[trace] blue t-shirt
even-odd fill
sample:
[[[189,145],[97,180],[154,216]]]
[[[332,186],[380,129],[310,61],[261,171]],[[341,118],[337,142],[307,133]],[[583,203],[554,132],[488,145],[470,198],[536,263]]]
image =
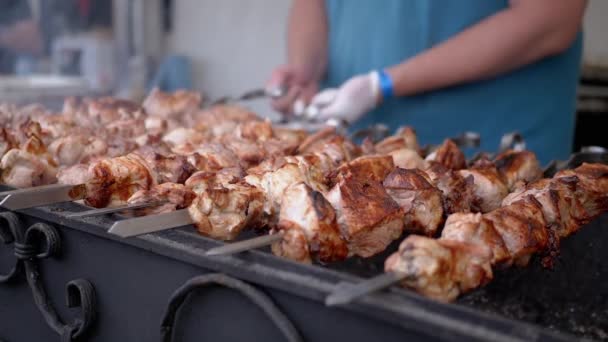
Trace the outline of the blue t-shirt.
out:
[[[415,96],[390,99],[356,123],[354,129],[381,122],[394,129],[405,124],[415,128],[421,143],[440,143],[444,138],[456,136],[465,131],[476,131],[482,135],[482,150],[495,151],[503,134],[515,131],[522,133],[529,149],[537,153],[542,163],[554,159],[565,159],[571,152],[575,119],[576,94],[582,45],[581,34],[571,47],[563,54],[545,59],[495,79],[452,87]],[[482,20],[508,7],[508,0],[460,0],[456,1],[434,0],[326,0],[329,25],[329,64],[324,86],[335,87],[354,75],[364,73],[396,64],[444,41]]]

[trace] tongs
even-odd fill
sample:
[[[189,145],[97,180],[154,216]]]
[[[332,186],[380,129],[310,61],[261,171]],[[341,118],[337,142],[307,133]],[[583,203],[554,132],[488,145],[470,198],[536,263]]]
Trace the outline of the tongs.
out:
[[[271,98],[275,99],[286,95],[288,90],[286,86],[277,86],[279,87],[267,88],[259,88],[248,91],[237,97],[228,96],[224,96],[219,98],[212,102],[211,102],[210,106],[237,102],[248,101],[256,99],[265,98]]]
[[[596,146],[589,146],[585,147],[582,147],[580,151],[571,155],[570,158],[564,161],[554,160],[549,163],[545,168],[543,173],[545,177],[552,177],[559,171],[567,169],[572,169],[577,167],[584,163],[595,163],[608,164],[608,150],[602,147]]]

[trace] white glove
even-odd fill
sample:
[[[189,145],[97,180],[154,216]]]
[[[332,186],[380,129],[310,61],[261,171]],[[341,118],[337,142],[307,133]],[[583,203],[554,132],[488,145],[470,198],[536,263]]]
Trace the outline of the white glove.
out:
[[[333,88],[327,89],[314,96],[308,109],[307,114],[321,121],[327,120],[332,118],[345,120],[349,123],[356,121],[369,111],[376,107],[379,102],[381,94],[380,89],[378,72],[374,71],[368,74],[356,76],[348,80],[339,89]]]

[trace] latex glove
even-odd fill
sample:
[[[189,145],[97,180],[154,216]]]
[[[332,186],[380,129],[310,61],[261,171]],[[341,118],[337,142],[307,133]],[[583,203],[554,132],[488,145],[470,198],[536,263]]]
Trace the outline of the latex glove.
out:
[[[324,90],[311,99],[311,104],[307,110],[307,115],[311,116],[320,121],[324,121],[332,118],[344,120],[349,123],[355,122],[365,114],[377,106],[381,96],[378,73],[375,71],[368,74],[356,76],[348,80],[338,89],[332,88]]]
[[[310,100],[318,90],[317,82],[312,80],[308,73],[291,66],[280,66],[274,70],[266,86],[269,89],[280,87],[287,87],[287,92],[283,97],[272,99],[271,103],[273,108],[284,115],[288,115],[299,112],[308,104]]]

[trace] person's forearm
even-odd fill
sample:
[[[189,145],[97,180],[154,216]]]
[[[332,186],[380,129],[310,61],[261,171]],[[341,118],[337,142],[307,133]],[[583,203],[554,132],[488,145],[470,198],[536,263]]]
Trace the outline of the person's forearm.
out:
[[[306,76],[317,82],[324,74],[327,63],[327,20],[324,0],[294,0],[292,6],[290,13],[288,27],[288,50],[287,52],[288,64],[300,70]]]
[[[512,1],[511,7],[481,22],[450,39],[418,55],[386,70],[393,80],[395,95],[400,96],[412,95],[464,83],[492,78],[552,55],[562,52],[570,46],[578,33],[587,0],[544,1],[536,0]]]
[[[33,20],[26,20],[18,22],[11,27],[0,32],[0,46],[18,52],[22,52],[34,54],[36,55],[41,53],[43,48],[40,32],[37,23]]]

